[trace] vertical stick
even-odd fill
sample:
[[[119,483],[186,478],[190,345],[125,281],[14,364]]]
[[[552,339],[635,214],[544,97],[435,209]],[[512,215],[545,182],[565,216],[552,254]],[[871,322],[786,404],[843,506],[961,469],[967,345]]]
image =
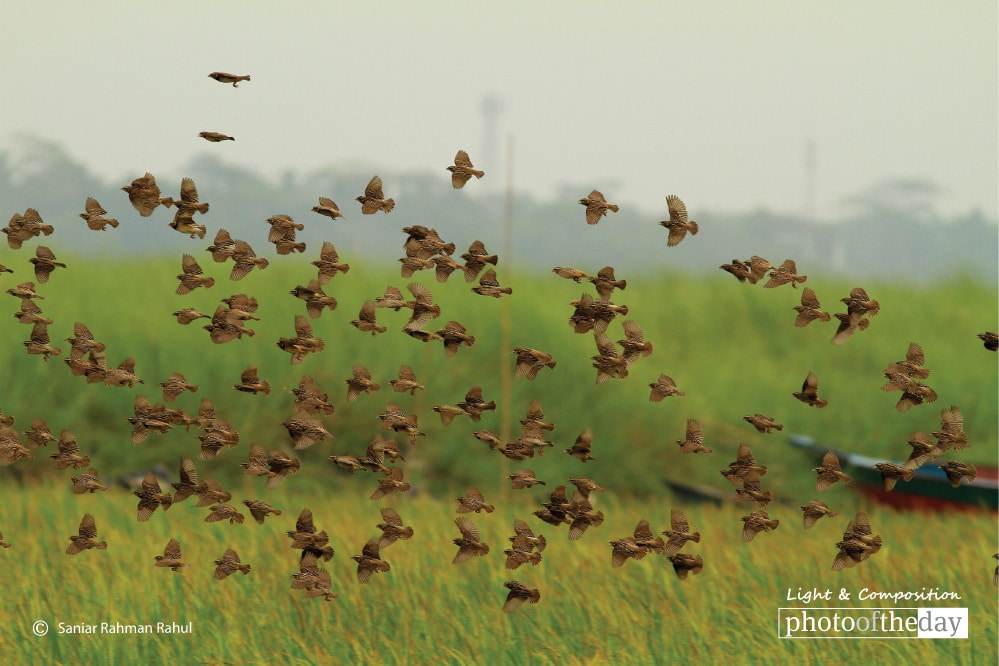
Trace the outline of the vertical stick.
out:
[[[501,388],[500,403],[501,420],[499,438],[505,445],[511,438],[512,369],[510,356],[512,352],[512,332],[510,299],[503,297],[502,302],[500,326],[501,330],[500,367]],[[512,284],[512,255],[514,190],[513,185],[514,137],[511,133],[507,139],[506,174],[504,209],[504,229],[503,260],[506,267],[504,271],[507,284]],[[509,459],[504,456],[500,468],[501,474],[500,485],[502,489],[501,498],[504,503],[508,500],[510,485],[505,481],[509,473]]]

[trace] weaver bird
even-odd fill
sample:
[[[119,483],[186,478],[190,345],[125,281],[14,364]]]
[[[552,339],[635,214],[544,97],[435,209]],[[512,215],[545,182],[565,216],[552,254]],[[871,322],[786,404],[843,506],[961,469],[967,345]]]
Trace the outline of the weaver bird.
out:
[[[139,498],[137,513],[137,519],[141,522],[148,521],[158,507],[162,506],[165,512],[172,504],[172,494],[163,492],[158,479],[152,472],[147,471],[142,481],[141,488],[131,493]]]
[[[989,331],[977,334],[977,337],[983,342],[983,346],[988,350],[993,351],[997,351],[999,348],[999,335],[995,332],[987,332]]]
[[[589,460],[597,460],[591,455],[593,439],[592,432],[588,426],[577,437],[574,443],[571,447],[565,449],[565,452],[585,463]]]
[[[34,265],[34,271],[35,279],[40,283],[44,283],[48,281],[50,274],[54,271],[56,267],[66,268],[66,264],[62,262],[56,261],[56,257],[52,251],[46,246],[38,246],[36,249],[36,256],[29,259],[29,262]]]
[[[108,490],[107,486],[103,485],[99,482],[97,470],[91,468],[77,477],[72,477],[71,480],[74,494],[94,493],[99,490],[104,491]]]
[[[472,291],[480,295],[498,298],[505,294],[508,295],[512,294],[512,287],[501,287],[498,281],[495,269],[489,268],[482,276],[479,280],[479,286],[470,288]]]
[[[180,283],[175,291],[179,295],[187,294],[199,287],[210,288],[216,283],[214,277],[204,277],[202,269],[194,257],[188,254],[184,254],[182,258],[182,266],[183,274],[176,276]]]
[[[234,88],[238,88],[238,83],[242,81],[250,81],[251,77],[248,75],[237,75],[225,72],[220,72],[216,71],[209,74],[208,77],[222,83],[230,84],[231,83]]]
[[[362,204],[362,214],[373,214],[380,210],[387,214],[391,212],[396,204],[392,198],[384,199],[382,179],[376,175],[370,180],[365,189],[364,195],[355,198]]]
[[[703,561],[701,556],[697,555],[693,556],[683,553],[677,553],[668,557],[679,580],[685,580],[690,572],[696,575],[700,574],[703,569]]]
[[[211,131],[203,131],[199,132],[198,136],[210,142],[235,141],[234,137],[219,132]]]
[[[249,365],[241,374],[240,382],[232,386],[235,390],[254,394],[261,393],[265,395],[269,395],[271,388],[268,382],[259,378],[258,373],[258,368],[254,365]]]
[[[649,400],[652,402],[661,402],[665,397],[676,396],[686,396],[685,392],[679,390],[676,385],[673,379],[665,374],[661,374],[657,381],[649,384],[651,391]]]
[[[824,399],[818,397],[818,380],[814,372],[810,372],[804,381],[800,392],[794,392],[792,395],[800,401],[810,406],[821,408],[827,406],[828,402]]]
[[[937,445],[943,452],[950,449],[961,450],[970,446],[963,425],[963,416],[959,408],[954,405],[949,408],[941,411],[941,427],[939,431],[931,432],[932,436],[937,438]]]
[[[925,463],[938,457],[944,452],[941,448],[935,445],[928,434],[920,432],[916,432],[911,435],[907,443],[913,449],[908,458],[901,466],[907,469],[916,469]]]
[[[340,262],[338,253],[333,243],[325,240],[320,251],[320,259],[310,263],[318,269],[318,274],[317,279],[320,285],[325,285],[338,273],[347,273],[350,268],[349,264]]]
[[[380,510],[383,522],[378,524],[377,527],[382,533],[379,539],[379,548],[383,549],[400,539],[407,540],[413,536],[414,532],[412,527],[404,526],[403,521],[399,514],[393,508],[385,507]]]
[[[463,410],[472,420],[476,422],[480,421],[482,412],[487,411],[496,411],[496,401],[484,401],[482,394],[482,388],[479,386],[473,386],[465,395],[464,401],[457,403],[457,407]]]
[[[839,550],[832,566],[833,571],[855,566],[880,550],[882,543],[881,535],[874,535],[870,523],[869,518],[865,512],[858,512],[854,520],[849,523],[844,533],[841,541],[835,545]]]
[[[47,325],[43,322],[37,322],[32,326],[32,330],[28,340],[22,343],[28,354],[37,355],[42,355],[46,362],[50,357],[61,355],[61,349],[51,346],[51,339],[47,329]]]
[[[794,306],[793,309],[798,312],[795,322],[795,327],[804,327],[813,321],[817,319],[823,322],[828,322],[831,318],[828,312],[821,311],[819,302],[814,292],[811,288],[807,287],[803,289],[800,299],[801,306]]]
[[[371,539],[363,546],[361,555],[355,555],[351,557],[357,564],[357,578],[360,584],[367,583],[373,574],[379,572],[388,572],[391,565],[380,558],[380,539],[376,537]]]
[[[154,176],[147,172],[144,176],[134,179],[130,185],[119,188],[127,193],[131,204],[142,217],[149,217],[158,205],[169,207],[173,205],[173,199],[160,197],[161,191],[157,184]]]
[[[898,480],[908,481],[912,479],[915,473],[914,471],[890,462],[876,463],[875,467],[880,471],[884,486],[885,491],[891,491]]]
[[[740,282],[748,281],[752,284],[757,283],[757,278],[753,275],[752,271],[748,263],[741,261],[737,259],[733,259],[731,264],[724,264],[719,267],[734,276]]]
[[[106,550],[107,546],[106,541],[97,541],[97,530],[94,516],[88,513],[83,516],[78,528],[78,534],[69,537],[71,543],[65,552],[70,555],[75,555],[85,550],[91,549]]]
[[[171,539],[165,548],[163,555],[158,555],[154,557],[156,567],[167,567],[178,573],[180,569],[189,566],[183,560],[179,542],[175,539]]]
[[[688,215],[686,207],[683,201],[675,195],[670,195],[666,198],[669,214],[669,220],[661,221],[659,224],[669,230],[667,245],[671,247],[676,245],[684,239],[689,231],[691,235],[696,235],[699,229],[695,221],[688,221]]]
[[[484,497],[480,491],[473,487],[466,488],[464,496],[457,498],[458,506],[457,513],[463,513],[474,512],[478,513],[483,510],[487,513],[491,513],[495,510],[495,506],[486,503]]]
[[[840,467],[839,460],[835,452],[829,450],[824,456],[820,465],[812,470],[817,473],[816,490],[820,492],[827,490],[834,484],[838,482],[848,483],[852,481],[852,477],[842,472]]]
[[[378,325],[376,318],[375,303],[371,300],[366,300],[362,306],[358,315],[358,319],[350,321],[350,324],[362,332],[370,332],[373,336],[387,331],[387,327]]]
[[[484,176],[484,172],[480,170],[474,169],[467,152],[463,150],[458,150],[454,159],[454,165],[446,168],[451,174],[452,185],[454,189],[461,189],[473,175],[479,180]]]
[[[228,520],[230,524],[242,524],[246,517],[234,507],[227,504],[217,504],[210,507],[210,514],[205,518],[205,522],[216,522]]]
[[[551,355],[535,349],[529,348],[519,347],[512,350],[517,356],[515,370],[515,376],[525,378],[529,380],[535,379],[539,371],[544,367],[554,369],[557,363]]]
[[[803,283],[807,280],[807,276],[797,274],[796,266],[794,261],[790,259],[786,259],[780,266],[771,270],[769,281],[764,284],[764,288],[773,288],[790,282],[795,289],[798,283]]]
[[[313,329],[303,315],[296,315],[295,322],[296,338],[280,338],[276,344],[281,349],[291,354],[291,364],[300,364],[308,354],[320,352],[324,349],[326,343],[320,338],[314,337]]]
[[[58,442],[58,452],[49,456],[54,460],[55,469],[63,469],[70,467],[77,469],[82,469],[90,466],[90,461],[89,457],[81,454],[74,433],[66,429],[62,429]]]
[[[411,487],[409,483],[403,480],[404,475],[402,468],[392,468],[385,472],[384,478],[378,480],[378,488],[371,494],[370,499],[377,500],[392,492],[403,493],[408,492]]]
[[[541,595],[538,589],[531,588],[517,581],[508,581],[503,584],[509,591],[503,606],[503,612],[509,613],[514,611],[520,607],[526,600],[535,605],[540,601]]]
[[[117,228],[119,224],[118,220],[113,218],[107,217],[107,211],[92,197],[88,197],[85,206],[85,212],[78,215],[86,222],[89,229],[97,231],[104,231],[108,225],[113,228]]]
[[[347,399],[348,402],[353,402],[363,393],[369,393],[380,390],[380,386],[376,383],[372,381],[370,372],[364,365],[354,365],[352,369],[352,376],[346,380],[348,388]]]
[[[756,414],[744,416],[743,419],[755,427],[760,433],[769,434],[775,429],[779,431],[783,430],[783,425],[776,423],[772,417],[758,413],[757,412]]]
[[[612,211],[616,213],[619,209],[618,205],[608,203],[601,192],[594,190],[588,196],[579,200],[580,204],[586,207],[586,220],[588,224],[593,225],[597,224],[602,217],[606,215],[608,210]]]
[[[511,482],[512,489],[519,489],[530,488],[537,484],[546,485],[544,482],[537,479],[534,471],[529,469],[519,469],[514,472],[516,473],[506,476]]]
[[[221,580],[238,571],[245,575],[249,573],[251,569],[250,564],[242,564],[238,555],[234,549],[228,548],[219,559],[213,560],[216,567],[214,574],[215,580]]]
[[[452,565],[462,563],[474,557],[479,557],[488,554],[489,550],[489,545],[481,542],[477,526],[467,516],[462,516],[455,519],[455,523],[461,534],[461,537],[453,539],[453,543],[459,547],[459,549],[452,561]]]
[[[676,555],[688,540],[699,544],[701,536],[699,532],[691,532],[686,516],[682,511],[674,509],[671,512],[671,526],[670,530],[662,532],[668,539],[664,547],[664,554],[668,557]]]
[[[475,240],[470,246],[468,252],[462,254],[461,258],[465,260],[465,264],[462,268],[466,282],[471,282],[475,280],[481,270],[488,264],[496,265],[498,261],[497,255],[489,255],[483,243],[479,240]]]
[[[742,532],[742,541],[747,542],[752,541],[759,532],[768,532],[777,529],[780,521],[776,519],[770,519],[766,511],[755,511],[750,514],[741,518],[744,524]]]
[[[961,480],[967,480],[969,485],[974,481],[977,475],[977,471],[975,465],[963,463],[956,461],[951,461],[943,465],[940,465],[940,469],[944,470],[951,485],[956,488],[961,486]]]
[[[695,419],[688,419],[686,425],[685,440],[676,440],[676,444],[680,447],[681,452],[686,453],[712,453],[713,450],[703,447],[703,429],[699,422]]]
[[[829,510],[827,503],[819,500],[811,500],[809,503],[800,507],[803,513],[803,517],[804,529],[810,529],[821,517],[835,517],[837,513]]]

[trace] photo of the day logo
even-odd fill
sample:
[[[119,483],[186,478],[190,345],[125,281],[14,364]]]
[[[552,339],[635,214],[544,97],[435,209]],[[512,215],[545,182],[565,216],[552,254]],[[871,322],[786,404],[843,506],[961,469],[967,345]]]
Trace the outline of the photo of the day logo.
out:
[[[874,638],[945,638],[949,639],[968,638],[968,608],[907,608],[885,609],[857,608],[781,608],[778,612],[779,637],[783,639],[822,638],[849,638],[853,639]]]

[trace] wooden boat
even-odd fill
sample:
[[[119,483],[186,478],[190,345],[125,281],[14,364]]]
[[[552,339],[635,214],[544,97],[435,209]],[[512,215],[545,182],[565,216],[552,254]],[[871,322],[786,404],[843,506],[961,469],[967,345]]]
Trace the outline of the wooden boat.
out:
[[[849,486],[858,489],[873,499],[898,509],[932,511],[971,510],[981,509],[994,511],[999,509],[999,468],[977,464],[977,478],[970,484],[963,483],[957,488],[951,486],[944,471],[937,464],[929,463],[915,470],[914,478],[907,482],[899,481],[891,491],[885,491],[881,474],[874,464],[886,461],[842,450],[820,445],[811,437],[800,435],[792,435],[788,438],[792,445],[803,450],[818,462],[830,450],[836,453],[843,471],[852,476],[854,480]]]

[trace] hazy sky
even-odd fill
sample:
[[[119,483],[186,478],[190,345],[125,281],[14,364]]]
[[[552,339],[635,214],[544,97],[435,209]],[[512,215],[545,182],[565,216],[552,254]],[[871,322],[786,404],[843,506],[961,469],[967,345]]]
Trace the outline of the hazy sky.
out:
[[[83,3],[38,1],[7,4],[0,32],[5,55],[0,63],[0,150],[22,131],[56,140],[103,177],[123,184],[142,171],[176,177],[191,157],[206,150],[273,177],[285,169],[308,170],[330,164],[363,163],[379,173],[423,168],[441,173],[460,147],[488,174],[480,186],[502,187],[507,135],[515,136],[514,185],[548,198],[570,183],[573,198],[598,187],[612,201],[665,212],[664,195],[678,193],[691,209],[737,211],[759,206],[796,214],[807,207],[806,145],[816,148],[815,197],[819,219],[837,216],[845,197],[890,178],[928,179],[943,188],[936,207],[946,217],[978,207],[991,217],[997,216],[997,10],[995,0],[940,2],[838,0],[834,2],[547,2],[512,0],[501,2],[134,2],[93,0]],[[483,99],[491,94],[501,102],[492,147],[484,124]],[[253,76],[236,90],[206,78],[215,69]],[[235,135],[236,143],[210,144],[195,136],[203,129]]]

